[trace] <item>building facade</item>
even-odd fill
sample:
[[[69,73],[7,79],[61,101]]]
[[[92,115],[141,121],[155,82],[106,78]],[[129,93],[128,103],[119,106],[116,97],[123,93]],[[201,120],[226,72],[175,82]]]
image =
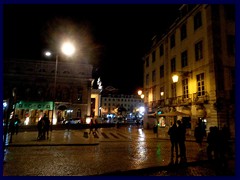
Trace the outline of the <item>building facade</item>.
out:
[[[164,113],[177,110],[189,115],[192,131],[199,120],[204,120],[208,131],[210,126],[216,126],[220,128],[224,125],[229,126],[233,137],[235,134],[235,65],[235,9],[234,5],[210,5],[206,4],[196,5],[182,5],[180,9],[180,15],[164,35],[160,36],[155,36],[152,40],[152,47],[144,57],[144,92],[145,96],[144,101],[150,111],[160,111]],[[172,79],[173,75],[178,75],[178,81],[174,83]]]
[[[139,107],[144,106],[143,98],[142,100],[139,95],[130,95],[118,94],[118,90],[112,87],[106,87],[101,96],[101,112],[102,116],[106,116],[108,114],[113,114],[118,115],[118,109],[120,108],[124,109],[124,116],[130,113],[132,113],[138,111]],[[108,89],[111,89],[111,91],[108,91]]]
[[[3,88],[4,98],[7,101],[12,98],[12,93],[14,93],[14,110],[24,124],[27,120],[29,124],[36,124],[43,114],[46,113],[54,125],[55,124],[64,119],[79,117],[84,120],[86,116],[91,116],[91,92],[92,70],[92,65],[88,64],[84,64],[74,60],[69,61],[63,60],[58,61],[57,68],[57,73],[55,77],[56,63],[57,62],[49,60],[19,60],[15,59],[13,60],[4,60],[4,84]]]

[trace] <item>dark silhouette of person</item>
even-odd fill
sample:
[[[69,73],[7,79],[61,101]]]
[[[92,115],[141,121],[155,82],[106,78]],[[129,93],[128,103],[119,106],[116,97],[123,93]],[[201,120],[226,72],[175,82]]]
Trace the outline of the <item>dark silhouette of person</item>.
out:
[[[185,127],[179,119],[177,122],[177,133],[178,141],[180,152],[180,163],[185,163],[187,161],[186,156],[186,148],[185,143],[186,137],[185,133],[186,135],[186,129]]]
[[[19,131],[19,126],[21,122],[19,118],[18,119],[18,115],[15,115],[14,124],[15,128],[15,132],[16,134],[17,135]]]
[[[199,151],[202,151],[202,142],[204,137],[206,133],[204,126],[201,125],[201,122],[199,122],[195,128],[194,132],[194,136],[196,140],[196,142],[199,146]]]
[[[178,163],[178,141],[177,128],[176,119],[173,124],[169,129],[168,132],[169,137],[170,135],[171,147],[171,162],[169,163],[173,164],[174,162],[174,149],[175,151],[176,158],[175,163]]]
[[[38,135],[37,139],[40,140],[42,140],[44,136],[43,135],[44,129],[43,131],[44,127],[44,121],[42,117],[38,122],[37,127],[38,131]]]
[[[90,130],[89,133],[90,135],[91,133],[94,134],[93,130],[94,128],[94,123],[92,118],[89,125]]]
[[[214,127],[210,127],[209,129],[210,131],[207,136],[207,141],[208,145],[207,148],[207,152],[208,160],[217,160],[218,158],[219,153],[218,149],[219,143],[218,141],[222,141],[219,138],[219,131],[217,127],[215,125]]]
[[[43,135],[43,139],[46,139],[46,134],[47,136],[47,140],[49,137],[49,131],[50,125],[50,121],[45,112],[43,117],[44,118],[42,118],[44,122]]]

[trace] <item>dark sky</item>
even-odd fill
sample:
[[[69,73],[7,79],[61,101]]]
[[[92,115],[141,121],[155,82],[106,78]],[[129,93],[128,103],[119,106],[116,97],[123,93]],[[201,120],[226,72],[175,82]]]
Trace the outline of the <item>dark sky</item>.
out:
[[[75,39],[81,44],[82,56],[88,59],[94,66],[93,77],[99,77],[100,75],[104,87],[110,85],[118,89],[127,94],[135,93],[138,88],[142,87],[143,83],[143,65],[142,58],[149,48],[151,44],[151,38],[156,34],[163,34],[173,22],[179,14],[178,9],[181,5],[172,4],[168,5],[158,4],[146,4],[142,5],[138,4],[132,5],[80,5],[22,5],[4,5],[4,12],[3,16],[4,20],[4,58],[31,59],[44,59],[43,54],[44,49],[49,48],[54,48],[59,37],[63,35],[70,36]]]

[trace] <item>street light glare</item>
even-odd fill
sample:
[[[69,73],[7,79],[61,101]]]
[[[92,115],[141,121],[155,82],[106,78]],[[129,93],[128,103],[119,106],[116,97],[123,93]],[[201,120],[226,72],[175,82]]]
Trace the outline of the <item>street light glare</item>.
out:
[[[64,54],[68,56],[72,56],[70,55],[74,54],[75,50],[75,48],[72,43],[68,42],[67,42],[63,44],[61,49]]]
[[[51,52],[48,51],[46,52],[45,53],[46,56],[51,56]]]

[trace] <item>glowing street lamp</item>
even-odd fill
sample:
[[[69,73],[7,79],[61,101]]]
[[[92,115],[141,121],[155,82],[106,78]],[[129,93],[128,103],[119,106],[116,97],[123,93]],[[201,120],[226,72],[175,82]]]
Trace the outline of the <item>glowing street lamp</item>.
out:
[[[62,53],[68,56],[72,56],[75,52],[75,48],[73,44],[69,42],[66,42],[62,44],[61,49]],[[57,78],[58,62],[58,53],[55,53],[56,55],[55,59],[56,58],[55,70],[54,85],[54,100],[56,100],[56,86]],[[51,57],[53,53],[49,51],[45,52],[45,55],[49,57],[50,55]]]
[[[68,56],[72,56],[75,52],[75,48],[74,45],[69,42],[65,42],[65,44],[64,42],[61,48],[62,53]],[[58,53],[53,53],[57,56],[55,56],[56,60],[55,69],[54,84],[54,101],[56,101],[56,88],[57,78],[58,62]],[[44,53],[46,54],[45,55],[49,57],[52,55],[52,52],[48,51]],[[54,110],[56,113],[55,109],[54,107]],[[52,123],[54,123],[53,120]],[[56,117],[55,120],[56,122]]]
[[[138,95],[141,96],[142,94],[142,90],[138,90]]]
[[[175,74],[175,75],[172,76],[173,83],[177,83],[179,78],[179,76]]]

